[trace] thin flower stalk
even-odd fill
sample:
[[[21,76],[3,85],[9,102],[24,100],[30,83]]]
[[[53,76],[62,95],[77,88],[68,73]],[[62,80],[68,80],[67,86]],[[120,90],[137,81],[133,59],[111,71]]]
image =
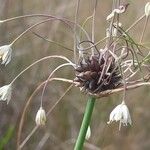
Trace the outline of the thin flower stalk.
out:
[[[57,71],[61,68],[65,66],[71,66],[71,64],[69,63],[64,63],[66,64],[62,64],[55,68],[51,73],[47,79],[43,88],[41,98],[41,108],[42,106],[44,94],[45,91],[48,83],[50,79],[56,71]]]
[[[54,58],[59,58],[64,60],[70,63],[70,65],[74,66],[74,64],[67,58],[63,56],[55,55],[50,55],[52,56],[47,56],[40,59],[36,61],[30,65],[18,74],[11,82],[12,85],[22,74],[33,66],[42,61],[47,59]]]
[[[148,18],[150,17],[146,17],[143,29],[140,39],[140,42],[141,44],[145,33],[148,21]]]
[[[59,103],[70,90],[72,89],[73,85],[71,84],[67,89],[60,97],[51,108],[51,105],[50,108],[49,107],[47,114],[46,112],[46,116],[47,118],[49,114],[50,116],[50,114]],[[36,125],[31,131],[29,135],[20,143],[18,144],[18,148],[21,149],[24,147],[24,146],[29,140],[32,136],[37,130],[37,129],[40,127]],[[24,124],[21,124],[20,128],[21,131],[22,129],[21,125],[22,126]],[[33,96],[32,94],[30,101],[31,101]],[[20,135],[18,140],[20,141]],[[25,110],[26,112],[27,108],[27,106]],[[25,117],[25,112],[24,115]],[[51,79],[53,79],[52,77]]]
[[[23,36],[32,29],[37,26],[41,24],[45,23],[54,19],[55,18],[49,18],[51,19],[47,19],[43,21],[37,23],[27,29],[23,32],[15,39],[13,41],[10,45],[13,45],[15,43]]]

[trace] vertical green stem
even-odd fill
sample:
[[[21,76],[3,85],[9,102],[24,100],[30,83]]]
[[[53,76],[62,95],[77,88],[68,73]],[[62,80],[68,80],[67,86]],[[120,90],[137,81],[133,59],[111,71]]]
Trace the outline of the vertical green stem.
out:
[[[84,115],[82,122],[82,123],[79,133],[75,146],[74,150],[82,150],[83,148],[84,143],[86,134],[87,132],[88,127],[90,123],[93,110],[95,102],[96,99],[93,97],[89,97],[86,107]]]

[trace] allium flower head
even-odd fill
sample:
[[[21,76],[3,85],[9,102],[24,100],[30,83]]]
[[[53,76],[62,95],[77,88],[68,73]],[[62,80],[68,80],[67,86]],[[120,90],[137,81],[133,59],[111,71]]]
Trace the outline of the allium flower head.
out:
[[[150,14],[150,2],[148,2],[145,6],[145,15],[148,17]]]
[[[0,58],[1,64],[3,64],[7,65],[11,60],[11,56],[12,50],[11,45],[3,45],[5,46],[0,46]]]
[[[46,122],[46,115],[45,110],[41,107],[40,107],[36,115],[35,121],[38,126],[44,126]]]
[[[11,98],[12,90],[12,86],[13,85],[10,84],[6,85],[2,87],[0,87],[0,101],[7,101],[7,105],[8,104]]]
[[[121,81],[121,77],[119,74],[119,70],[115,63],[114,59],[109,66],[107,73],[107,74],[102,75],[102,78],[101,75],[105,62],[105,59],[103,58],[102,57],[100,62],[99,59],[101,58],[97,55],[93,55],[95,56],[85,58],[84,61],[82,59],[79,64],[76,68],[76,77],[74,80],[75,83],[77,87],[79,87],[81,91],[84,91],[88,93],[98,93],[102,91],[108,90],[109,89],[113,89],[120,85]],[[101,77],[101,81],[100,79]]]
[[[127,106],[124,101],[123,102],[114,108],[110,115],[108,124],[109,124],[114,121],[120,121],[119,127],[119,131],[121,128],[121,124],[125,125],[126,126],[127,126],[129,122],[130,126],[132,123],[129,111]]]

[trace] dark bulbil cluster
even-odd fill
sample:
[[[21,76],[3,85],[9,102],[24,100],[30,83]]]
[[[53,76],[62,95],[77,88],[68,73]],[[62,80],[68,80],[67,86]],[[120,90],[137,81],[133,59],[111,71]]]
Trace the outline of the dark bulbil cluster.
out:
[[[76,69],[76,77],[74,80],[74,81],[76,84],[76,86],[80,87],[81,90],[87,92],[94,93],[98,93],[109,89],[113,89],[117,87],[121,82],[121,77],[119,74],[119,70],[114,61],[114,60],[107,61],[106,66],[105,63],[105,59],[103,58],[99,59],[99,55],[98,57],[97,55],[89,57],[81,61]],[[103,71],[103,75],[102,73]]]

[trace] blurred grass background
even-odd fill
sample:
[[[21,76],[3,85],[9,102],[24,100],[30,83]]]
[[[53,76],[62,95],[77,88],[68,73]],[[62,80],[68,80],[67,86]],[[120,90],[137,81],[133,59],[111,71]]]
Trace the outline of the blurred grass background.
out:
[[[150,100],[149,87],[143,87],[138,89],[128,92],[127,97],[127,103],[130,109],[133,122],[132,127],[122,127],[121,131],[118,131],[118,124],[107,125],[109,114],[116,105],[120,103],[122,96],[121,94],[116,94],[109,97],[97,100],[92,119],[91,126],[92,134],[90,140],[85,143],[85,150],[139,150],[150,150],[150,136],[149,132],[150,126]],[[50,115],[49,115],[46,127],[39,129],[24,146],[22,150],[69,150],[73,149],[74,143],[77,137],[81,122],[87,98],[84,94],[80,93],[79,89],[74,87],[63,99]],[[62,62],[52,59],[38,64],[22,75],[13,86],[13,96],[8,106],[5,102],[0,102],[0,149],[12,150],[16,150],[16,137],[21,114],[23,108],[29,97],[38,85],[47,78],[50,72]],[[8,67],[0,66],[0,86],[7,84],[22,70],[33,62],[45,56],[54,54],[63,55],[73,60],[73,53],[63,48],[43,40],[34,35],[31,31],[13,46],[13,54],[11,63],[6,66]],[[31,0],[0,0],[0,18],[3,19],[21,15],[36,13],[48,14],[58,16],[62,16],[73,21],[75,12],[76,1],[64,0]],[[65,25],[58,21],[45,23],[32,30],[33,31],[60,43],[68,47],[73,49],[73,35]],[[30,18],[9,22],[0,26],[0,45],[9,44],[16,37],[28,27],[43,19],[41,18]],[[111,12],[112,1],[98,1],[98,4],[96,14],[96,19],[95,36],[97,41],[105,36],[106,20],[107,15]],[[149,0],[139,0],[133,1],[129,0],[130,4],[127,13],[122,15],[121,20],[125,28],[129,27],[135,20],[143,14],[145,4]],[[51,82],[47,88],[44,97],[44,106],[46,110],[54,104],[69,85],[59,82]],[[35,116],[40,104],[41,89],[35,97],[34,97],[26,115],[21,141],[29,134],[35,125]],[[82,23],[86,18],[92,14],[94,4],[92,0],[81,0],[79,12],[79,22]],[[74,78],[73,69],[68,67],[54,74],[58,77]],[[141,22],[130,34],[134,35],[134,39],[138,41],[143,27],[144,22]],[[149,42],[150,34],[148,26],[144,40],[145,42]],[[90,21],[85,28],[90,32]]]

